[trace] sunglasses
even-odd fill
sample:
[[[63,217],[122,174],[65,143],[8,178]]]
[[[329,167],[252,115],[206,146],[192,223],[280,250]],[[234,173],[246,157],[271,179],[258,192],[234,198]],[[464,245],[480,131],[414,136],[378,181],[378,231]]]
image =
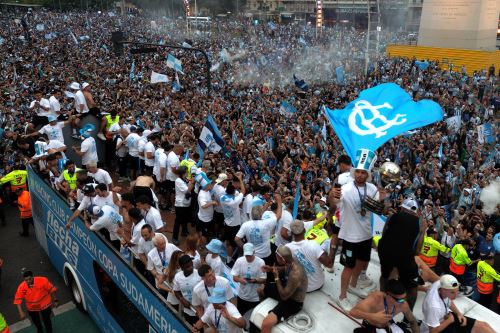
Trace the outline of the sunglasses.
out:
[[[396,303],[401,304],[405,302],[406,301],[406,297],[401,298],[397,298],[394,296],[390,294],[388,294]]]

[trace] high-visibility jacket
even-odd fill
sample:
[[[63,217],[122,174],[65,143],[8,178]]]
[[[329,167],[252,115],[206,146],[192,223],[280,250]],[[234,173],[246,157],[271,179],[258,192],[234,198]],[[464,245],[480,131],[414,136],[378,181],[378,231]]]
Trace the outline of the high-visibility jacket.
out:
[[[2,314],[0,312],[0,333],[9,333],[10,331],[6,321]]]
[[[28,174],[26,170],[14,170],[6,175],[0,179],[0,185],[7,183],[10,183],[12,192],[19,188],[23,188],[26,189],[27,178],[27,174]]]
[[[14,298],[14,304],[21,304],[24,299],[26,306],[28,311],[41,311],[50,307],[52,303],[52,299],[51,294],[57,290],[48,279],[44,277],[34,277],[34,280],[32,288],[29,288],[28,284],[24,281],[19,285]]]
[[[112,125],[119,123],[120,117],[119,115],[116,115],[114,119],[113,119],[111,115],[109,115],[109,114],[105,116],[106,122],[106,137],[110,139],[114,136],[113,135],[109,130]]]
[[[327,217],[327,212],[322,210],[316,214],[316,219],[319,219],[321,217],[325,217],[322,221],[312,227],[319,230],[324,228],[324,227],[327,222],[326,215]]]
[[[434,267],[436,264],[439,252],[439,251],[444,252],[448,252],[451,250],[430,236],[425,236],[424,239],[421,252],[419,256],[425,264],[426,263],[429,267]]]
[[[378,245],[382,236],[378,235],[374,236],[373,235],[372,241],[376,249],[377,247],[378,249]]]
[[[71,175],[68,171],[67,169],[63,171],[63,177],[66,182],[68,182],[70,189],[73,190],[75,189],[77,185],[76,186],[77,176],[77,172],[81,169],[77,168],[76,168],[74,173]]]
[[[466,265],[470,265],[472,262],[469,257],[467,252],[464,247],[460,244],[456,244],[453,248],[451,252],[451,258],[449,267],[451,272],[458,275],[463,275],[465,271],[465,267]]]
[[[185,166],[187,170],[187,178],[190,179],[192,178],[192,169],[196,164],[196,162],[191,159],[184,159],[186,160],[182,160],[179,164],[179,166]]]
[[[32,216],[32,211],[31,206],[30,195],[28,191],[24,190],[18,197],[18,198],[17,202],[20,213],[20,218],[22,219],[31,218]]]
[[[500,281],[500,276],[491,265],[486,262],[481,260],[477,265],[477,284],[478,292],[482,294],[489,294],[493,293],[494,289],[493,281]]]
[[[305,238],[307,240],[312,240],[316,242],[316,243],[320,245],[329,238],[327,232],[322,229],[318,229],[312,228],[306,231]]]

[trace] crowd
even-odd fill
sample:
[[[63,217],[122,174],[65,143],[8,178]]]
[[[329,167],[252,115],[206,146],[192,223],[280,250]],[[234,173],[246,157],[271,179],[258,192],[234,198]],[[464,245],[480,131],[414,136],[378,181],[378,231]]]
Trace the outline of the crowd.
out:
[[[495,67],[468,74],[465,68],[443,68],[435,61],[424,71],[411,59],[381,57],[372,63],[367,76],[363,75],[364,33],[339,27],[330,28],[317,40],[310,26],[253,24],[249,21],[216,22],[210,35],[185,36],[184,21],[142,17],[88,12],[57,12],[38,10],[22,14],[29,31],[16,22],[2,22],[1,57],[1,153],[3,157],[0,184],[7,184],[3,202],[25,201],[27,187],[25,164],[29,163],[63,196],[74,211],[66,226],[84,213],[88,229],[103,232],[117,250],[132,253],[134,264],[197,331],[209,326],[237,333],[249,326],[242,316],[257,305],[265,295],[280,301],[263,321],[261,330],[268,333],[275,324],[299,312],[308,293],[321,289],[326,281],[323,269],[331,272],[339,246],[342,268],[338,305],[348,314],[366,320],[362,332],[374,332],[377,327],[388,331],[439,332],[450,326],[465,326],[470,332],[494,332],[486,323],[464,317],[452,302],[458,291],[499,312],[500,296],[496,284],[500,279],[493,240],[500,227],[500,206],[485,214],[480,192],[489,185],[500,181],[497,113],[500,103]],[[365,89],[386,82],[396,82],[417,100],[425,98],[439,102],[450,122],[440,122],[394,138],[379,149],[373,169],[349,158],[320,108],[340,109]],[[184,50],[120,57],[113,54],[110,39],[113,30],[122,29],[130,40],[171,44],[186,43],[209,52],[213,91],[207,95],[204,58]],[[197,150],[198,139],[209,114],[214,118],[226,145],[218,152]],[[388,223],[381,236],[373,238],[370,220],[372,213],[361,206],[367,197],[384,202]],[[388,159],[401,168],[401,180],[390,189],[382,189],[380,166]],[[382,270],[381,291],[375,291],[377,283],[366,274],[373,247],[378,247]],[[427,282],[423,319],[412,316],[417,287]],[[175,73],[164,64],[168,52],[182,60],[183,74]],[[175,85],[149,83],[150,72],[168,73]],[[478,125],[492,124],[491,141],[479,140]],[[239,285],[236,297],[225,277],[226,271]],[[407,325],[393,323],[394,315],[404,312]],[[73,146],[63,137],[64,126],[71,128]],[[31,216],[24,215],[22,235],[27,235]],[[382,44],[399,37],[395,34],[382,34]],[[283,101],[294,106],[294,113],[281,110]],[[345,78],[335,77],[337,66],[344,66]],[[352,305],[348,293],[365,299]],[[293,84],[296,73],[308,86]],[[307,240],[312,229],[322,239]],[[97,126],[88,122],[96,117],[100,120]],[[99,140],[105,151],[98,155]],[[172,232],[166,221],[174,219]]]

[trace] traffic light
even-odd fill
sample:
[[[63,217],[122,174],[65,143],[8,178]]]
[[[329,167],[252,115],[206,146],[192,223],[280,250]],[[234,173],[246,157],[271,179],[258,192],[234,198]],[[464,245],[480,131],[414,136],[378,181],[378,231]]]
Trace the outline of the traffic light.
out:
[[[111,40],[113,45],[113,48],[115,55],[120,56],[118,55],[123,55],[123,43],[122,43],[125,39],[124,33],[121,31],[114,31],[116,32],[112,32]]]

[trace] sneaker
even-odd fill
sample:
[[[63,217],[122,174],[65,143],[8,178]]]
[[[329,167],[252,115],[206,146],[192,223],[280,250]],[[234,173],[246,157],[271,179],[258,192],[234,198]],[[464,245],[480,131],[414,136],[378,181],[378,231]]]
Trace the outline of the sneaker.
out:
[[[472,295],[474,291],[474,289],[472,287],[468,286],[460,286],[459,291],[459,293],[466,297],[468,297]]]
[[[339,297],[337,300],[338,305],[347,313],[349,313],[352,309],[354,307],[354,303],[353,305],[350,300],[347,297],[341,300]]]
[[[360,275],[357,282],[357,287],[362,289],[369,288],[367,289],[373,288],[373,287],[375,284],[375,282],[366,276],[362,276]]]
[[[97,133],[97,137],[102,140],[105,141],[106,141],[106,138],[103,133],[99,133],[98,135]]]
[[[353,287],[350,285],[349,284],[347,291],[348,292],[357,296],[364,299],[365,298],[369,296],[370,290],[369,290],[365,288],[360,288],[359,286],[355,287]]]

